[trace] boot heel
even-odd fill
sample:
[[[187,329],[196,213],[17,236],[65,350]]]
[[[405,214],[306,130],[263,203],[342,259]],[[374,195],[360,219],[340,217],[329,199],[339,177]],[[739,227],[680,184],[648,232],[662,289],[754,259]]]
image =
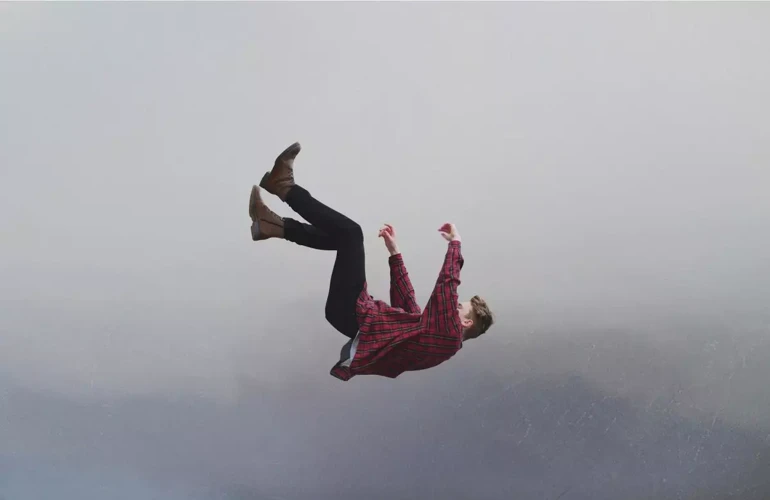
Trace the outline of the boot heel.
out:
[[[257,220],[254,220],[251,226],[251,232],[252,240],[254,241],[258,241],[260,236],[260,230],[259,219],[255,219]]]
[[[260,182],[259,186],[272,194],[273,194],[271,190],[270,188],[269,190],[269,182],[268,178],[270,174],[270,171],[267,171],[263,176]]]
[[[252,188],[249,201],[249,217],[254,221],[257,217],[257,202],[259,198],[258,188],[255,184]]]

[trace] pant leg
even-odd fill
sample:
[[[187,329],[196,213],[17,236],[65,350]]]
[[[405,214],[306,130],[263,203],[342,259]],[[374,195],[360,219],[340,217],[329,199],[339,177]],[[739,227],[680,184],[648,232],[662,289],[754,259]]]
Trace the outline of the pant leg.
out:
[[[325,308],[325,317],[333,327],[349,338],[354,338],[358,331],[358,323],[356,315],[356,303],[366,281],[364,240],[362,230],[359,224],[315,199],[302,187],[294,185],[286,197],[287,204],[313,226],[330,237],[327,243],[335,246],[337,253],[330,281],[330,286]]]
[[[305,189],[298,185],[294,185],[287,194],[286,202],[291,208],[308,222],[336,240],[340,240],[345,238],[351,233],[356,233],[361,231],[360,226],[355,222],[346,216],[334,210],[317,200]]]
[[[306,247],[322,250],[338,250],[338,245],[336,241],[323,231],[312,225],[303,223],[291,218],[284,218],[284,239]]]
[[[341,333],[350,338],[354,338],[359,328],[356,312],[356,303],[366,282],[365,263],[365,253],[362,232],[359,238],[356,234],[342,241],[338,249],[330,281],[330,285],[325,310],[325,316],[328,322]]]

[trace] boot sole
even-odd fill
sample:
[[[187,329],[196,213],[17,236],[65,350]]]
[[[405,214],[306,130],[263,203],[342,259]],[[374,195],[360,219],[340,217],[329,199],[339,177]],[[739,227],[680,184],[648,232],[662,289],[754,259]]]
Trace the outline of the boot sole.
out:
[[[251,232],[252,240],[255,241],[259,241],[260,239],[260,227],[259,220],[257,219],[253,221],[251,228]]]
[[[256,210],[257,206],[257,201],[259,197],[258,189],[255,184],[252,188],[249,203],[249,215],[252,220],[255,220],[257,216]]]
[[[259,189],[256,185],[253,185],[251,193],[249,207],[249,215],[252,220],[251,231],[252,240],[256,241],[260,240],[261,232],[257,209],[258,202],[260,198]]]

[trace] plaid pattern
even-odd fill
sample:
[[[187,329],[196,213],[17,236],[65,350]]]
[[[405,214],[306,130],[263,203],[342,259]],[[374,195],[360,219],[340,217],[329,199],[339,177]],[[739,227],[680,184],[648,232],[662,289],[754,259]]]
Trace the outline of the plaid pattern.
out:
[[[431,296],[423,312],[416,301],[414,291],[401,255],[390,256],[391,281],[390,296],[392,305],[374,298],[368,293],[366,283],[357,302],[357,313],[359,326],[358,343],[354,357],[349,367],[343,364],[352,341],[342,348],[341,359],[331,370],[330,374],[344,382],[357,375],[379,375],[394,379],[406,371],[422,370],[439,365],[450,358],[462,348],[462,327],[457,309],[459,300],[457,290],[460,283],[460,271],[464,264],[460,241],[449,242],[443,265]]]

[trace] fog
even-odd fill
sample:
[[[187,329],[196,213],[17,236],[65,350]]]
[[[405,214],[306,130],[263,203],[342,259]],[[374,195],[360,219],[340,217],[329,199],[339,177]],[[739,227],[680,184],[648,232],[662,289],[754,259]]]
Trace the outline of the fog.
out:
[[[769,7],[763,4],[499,3],[150,3],[100,4],[6,3],[0,7],[0,499],[6,499],[450,499],[762,499],[770,496],[770,340],[770,174]],[[279,152],[296,140],[304,145],[294,174],[315,196],[357,220],[365,230],[369,287],[376,297],[388,297],[387,252],[376,236],[381,223],[393,223],[420,303],[427,301],[446,249],[435,228],[454,221],[463,237],[462,295],[483,294],[497,317],[492,329],[441,366],[388,379],[362,375],[344,383],[328,375],[346,339],[324,321],[323,310],[334,255],[276,240],[254,243],[249,234],[248,194]],[[292,216],[288,207],[270,195],[266,202],[281,215]]]

